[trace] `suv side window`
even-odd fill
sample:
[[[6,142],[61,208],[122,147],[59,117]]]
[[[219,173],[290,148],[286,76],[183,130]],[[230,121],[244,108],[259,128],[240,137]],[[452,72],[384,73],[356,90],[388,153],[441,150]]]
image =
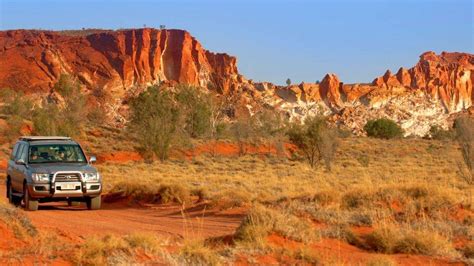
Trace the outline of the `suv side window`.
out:
[[[15,161],[19,160],[20,159],[23,152],[24,148],[26,145],[22,143],[20,143],[20,145],[15,155]]]
[[[28,154],[28,146],[27,144],[23,144],[23,148],[19,156],[20,158],[18,159],[22,159],[25,162],[27,162]]]
[[[16,143],[14,146],[13,150],[10,156],[10,160],[15,160],[16,156],[16,154],[20,145],[20,143]]]

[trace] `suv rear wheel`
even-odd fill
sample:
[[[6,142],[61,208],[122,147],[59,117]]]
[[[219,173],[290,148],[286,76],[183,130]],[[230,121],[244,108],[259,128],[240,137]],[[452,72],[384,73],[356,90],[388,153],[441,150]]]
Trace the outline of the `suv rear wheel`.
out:
[[[29,192],[26,185],[24,187],[23,197],[23,201],[25,210],[30,211],[34,211],[38,210],[38,201],[30,198]]]
[[[98,197],[88,198],[86,201],[88,210],[96,210],[100,209],[101,205],[101,197],[99,196]]]
[[[10,182],[12,181],[8,180],[7,183],[7,196],[10,204],[14,204],[12,205],[19,206],[21,203],[21,197],[20,197],[13,195],[13,190]]]

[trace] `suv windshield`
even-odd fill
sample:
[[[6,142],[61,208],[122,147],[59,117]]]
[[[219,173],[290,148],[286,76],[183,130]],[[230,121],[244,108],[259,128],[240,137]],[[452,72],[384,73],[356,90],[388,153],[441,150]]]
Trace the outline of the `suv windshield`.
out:
[[[29,163],[67,163],[82,163],[86,162],[85,157],[79,145],[69,144],[49,144],[47,145],[36,145],[30,146],[29,151]]]

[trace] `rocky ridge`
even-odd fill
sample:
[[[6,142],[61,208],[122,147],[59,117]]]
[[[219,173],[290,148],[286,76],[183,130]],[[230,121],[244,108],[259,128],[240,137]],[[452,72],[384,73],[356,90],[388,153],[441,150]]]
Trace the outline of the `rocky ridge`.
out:
[[[466,53],[441,53],[427,52],[422,54],[418,63],[410,69],[401,68],[393,75],[388,69],[383,76],[378,77],[370,84],[343,84],[335,74],[327,74],[320,83],[302,83],[298,85],[280,86],[265,82],[252,82],[238,73],[236,58],[222,53],[213,53],[203,48],[200,43],[187,32],[182,30],[159,30],[147,28],[114,31],[104,30],[59,32],[30,30],[0,31],[0,88],[11,88],[29,93],[48,94],[62,73],[71,74],[80,80],[86,92],[98,89],[109,92],[116,100],[110,107],[120,117],[120,106],[124,100],[150,85],[160,84],[170,86],[185,83],[203,87],[225,96],[238,95],[251,114],[265,105],[287,113],[291,119],[304,119],[307,115],[328,114],[334,122],[351,128],[354,132],[362,134],[362,128],[367,120],[379,117],[388,117],[400,123],[407,134],[424,135],[432,124],[449,127],[451,115],[471,108],[474,97],[473,85],[474,79],[474,55]]]

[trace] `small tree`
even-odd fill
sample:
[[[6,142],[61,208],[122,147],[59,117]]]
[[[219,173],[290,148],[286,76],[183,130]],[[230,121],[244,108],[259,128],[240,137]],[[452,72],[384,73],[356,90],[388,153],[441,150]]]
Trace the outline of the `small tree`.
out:
[[[389,139],[401,137],[403,136],[403,131],[401,127],[396,123],[390,119],[382,118],[381,119],[371,120],[368,121],[364,127],[364,129],[366,132],[368,136],[373,137],[385,139]]]
[[[471,174],[471,183],[472,181],[472,177],[474,170],[474,118],[464,117],[456,119],[454,127],[456,132],[456,138],[460,146],[464,161]]]
[[[81,92],[79,82],[68,75],[61,75],[61,76],[57,83],[54,85],[53,90],[59,94],[63,101],[63,105],[52,102],[44,103],[42,107],[36,108],[32,117],[33,122],[34,132],[39,135],[55,135],[76,136],[81,133],[88,114],[87,108],[84,108],[86,104],[86,98]]]
[[[189,135],[194,138],[202,136],[210,131],[211,117],[212,113],[211,106],[211,101],[210,96],[199,90],[200,88],[184,85],[178,87],[178,91],[176,95],[176,99],[179,104],[181,108],[181,112],[184,116],[185,128],[184,128]]]
[[[157,87],[151,87],[131,101],[131,114],[130,127],[135,132],[139,145],[139,149],[142,154],[148,161],[152,161],[156,155],[161,161],[167,159],[170,147],[177,136],[176,136],[180,114],[180,110],[174,101],[170,92],[161,90]]]
[[[290,86],[291,84],[291,80],[289,77],[286,81],[287,86]]]
[[[21,92],[16,91],[9,89],[2,89],[0,92],[0,102],[4,103],[0,107],[0,113],[5,115],[5,119],[8,126],[1,131],[2,135],[4,135],[9,142],[14,141],[21,133],[20,131],[25,124],[25,120],[31,120],[33,112],[33,103]]]
[[[297,146],[304,155],[312,168],[316,167],[319,162],[323,160],[329,172],[331,169],[331,164],[338,146],[338,138],[336,132],[332,129],[328,127],[326,119],[321,117],[311,117],[306,119],[303,125],[295,124],[292,125],[287,133],[291,142]]]
[[[453,130],[445,130],[439,126],[437,125],[432,125],[430,128],[429,132],[429,136],[433,139],[440,140],[452,140],[455,138],[456,132]]]
[[[246,145],[249,141],[254,135],[254,129],[252,125],[252,119],[248,118],[241,117],[231,125],[231,131],[233,139],[237,142],[239,149],[239,156],[244,156],[247,152]]]

